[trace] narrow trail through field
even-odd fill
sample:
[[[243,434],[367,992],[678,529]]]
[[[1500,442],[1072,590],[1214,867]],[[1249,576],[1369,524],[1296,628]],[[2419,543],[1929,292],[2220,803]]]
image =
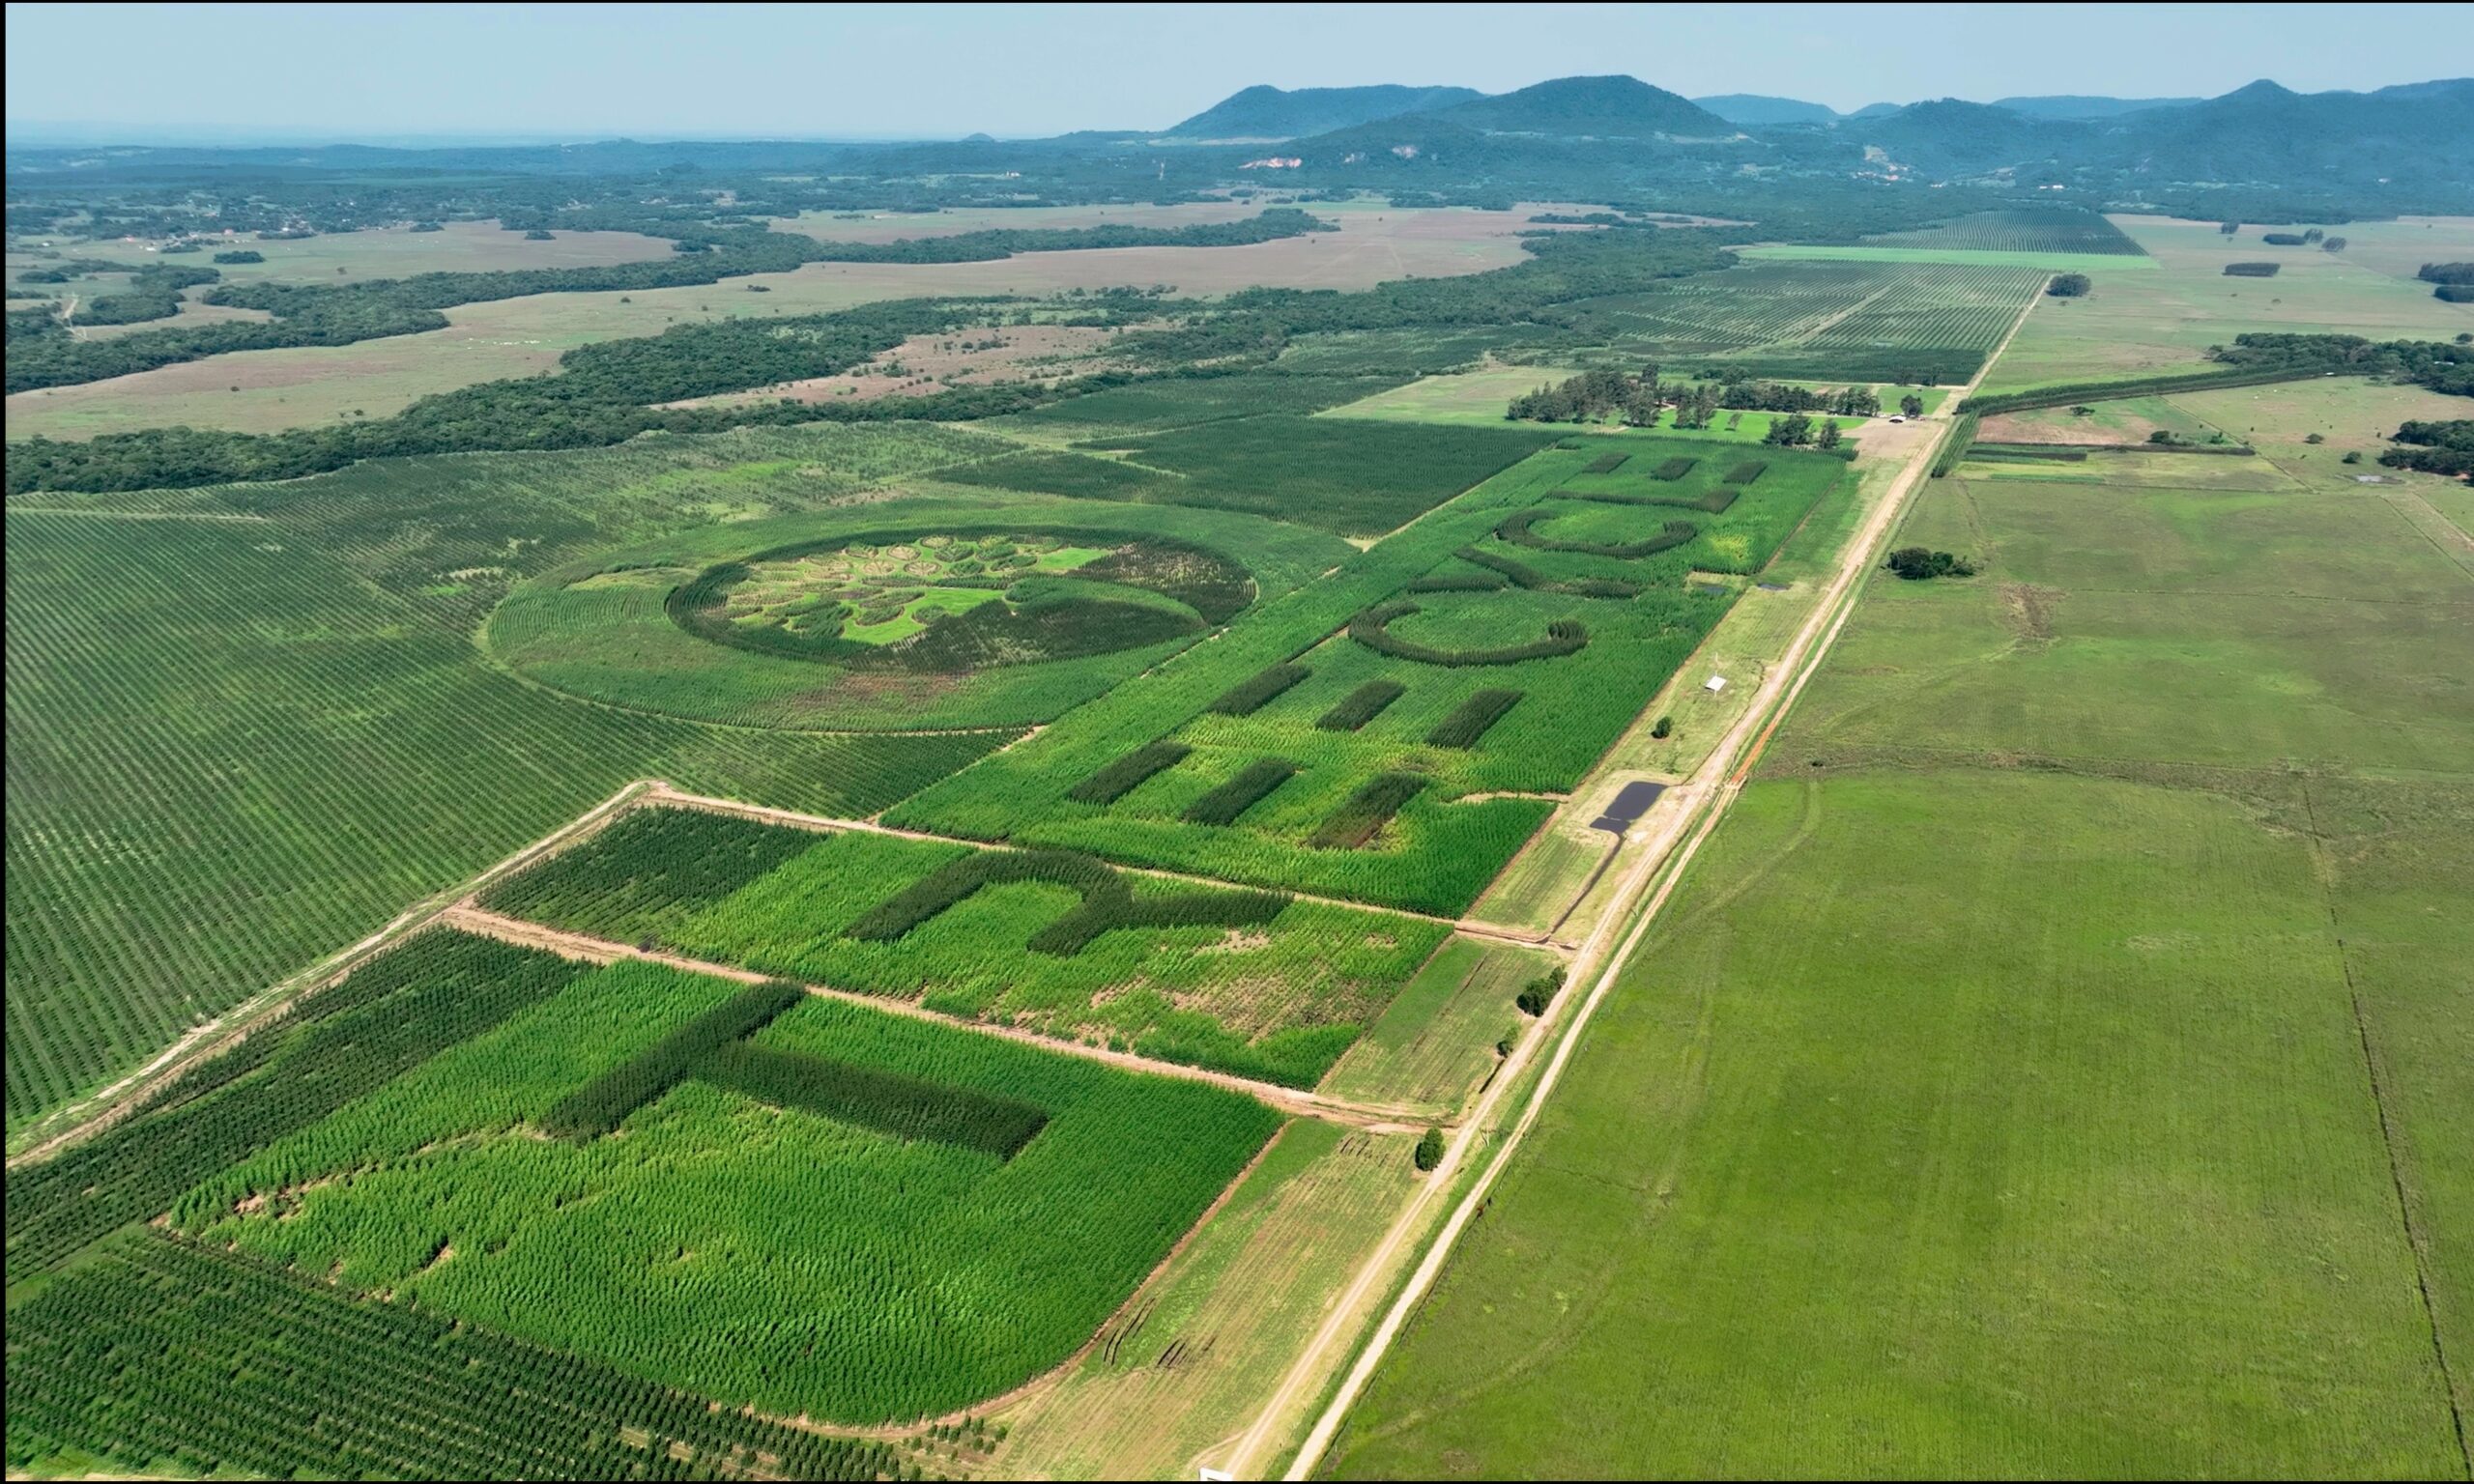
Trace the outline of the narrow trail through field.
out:
[[[1429,1125],[1406,1109],[1358,1102],[1211,1070],[1159,1060],[1009,1026],[948,1015],[905,1000],[800,982],[807,994],[1108,1065],[1120,1070],[1204,1083],[1247,1095],[1290,1115],[1313,1118],[1373,1132],[1421,1132]],[[731,965],[634,946],[503,916],[465,900],[447,908],[439,919],[448,928],[581,961],[603,965],[632,958],[744,984],[773,983],[781,978]]]
[[[1850,538],[1822,599],[1760,683],[1754,699],[1687,781],[1667,790],[1651,812],[1643,851],[1625,871],[1607,911],[1570,963],[1569,982],[1588,992],[1560,996],[1538,1026],[1517,1044],[1485,1093],[1447,1142],[1445,1156],[1410,1199],[1221,1467],[1238,1478],[1260,1477],[1275,1460],[1298,1412],[1322,1392],[1428,1226],[1540,1055],[1546,1063],[1484,1166],[1468,1184],[1316,1418],[1284,1476],[1295,1481],[1311,1475],[1382,1358],[1439,1276],[1458,1238],[1476,1215],[1552,1094],[1585,1028],[1747,779],[1762,752],[1844,627],[1866,576],[1922,483],[1962,402],[1975,391],[2036,305],[2031,298],[1971,380],[1923,418],[1900,427],[1905,464]]]

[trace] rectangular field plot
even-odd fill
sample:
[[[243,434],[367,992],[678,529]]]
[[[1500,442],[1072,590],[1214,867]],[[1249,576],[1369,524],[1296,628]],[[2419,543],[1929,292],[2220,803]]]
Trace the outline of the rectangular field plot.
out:
[[[1706,444],[1640,436],[1621,440],[1632,457],[1611,472],[1588,472],[1603,445],[1548,449],[1229,631],[895,813],[893,822],[1450,915],[1465,907],[1552,812],[1552,794],[1573,787],[1726,610],[1729,593],[1694,590],[1691,572],[1757,573],[1804,516],[1846,476],[1847,464],[1818,454],[1771,453],[1757,482],[1726,486],[1731,459],[1698,459]],[[1198,804],[1274,762],[1294,770],[1225,823]],[[1243,716],[1213,712],[1212,703],[1276,665],[1307,673]],[[1398,694],[1354,729],[1320,725],[1376,684]],[[1178,762],[1116,790],[1145,748],[1164,740],[1182,750]],[[1695,467],[1674,481],[1652,477],[1669,458],[1695,458]]]
[[[752,1033],[679,1051],[682,1030],[747,994],[746,986],[639,961],[585,973],[551,996],[215,1175],[173,1203],[174,1229],[273,1264],[734,1405],[851,1424],[906,1419],[964,1408],[1061,1362],[1088,1338],[1274,1133],[1280,1118],[1251,1099],[1192,1082],[1145,1077],[980,1034],[798,994]],[[544,1136],[562,1102],[588,1088],[659,1064],[639,1077],[611,1131]],[[973,1128],[1021,1108],[1038,1115],[1026,1142],[980,1138]]]
[[[1203,506],[1254,513],[1345,535],[1368,536],[1392,530],[1525,457],[1558,435],[1547,429],[1503,427],[1457,429],[1373,427],[1281,414],[1242,417],[1101,441],[1082,451],[1033,452],[995,459],[947,474],[954,482],[1088,499]]]
[[[928,1009],[1301,1087],[1310,1086],[1384,1010],[1450,932],[1445,924],[1281,897],[1127,875],[1088,858],[1057,858],[859,832],[818,833],[690,810],[638,810],[598,836],[492,892],[491,909],[624,943],[658,943],[689,956],[849,990],[916,1001]]]
[[[1971,377],[2047,279],[2039,269],[2002,266],[1851,262],[1751,261],[1719,272],[1681,279],[1659,290],[1579,301],[1571,306],[1576,329],[1627,355],[1682,364],[1737,361],[1771,374],[1953,384]]]

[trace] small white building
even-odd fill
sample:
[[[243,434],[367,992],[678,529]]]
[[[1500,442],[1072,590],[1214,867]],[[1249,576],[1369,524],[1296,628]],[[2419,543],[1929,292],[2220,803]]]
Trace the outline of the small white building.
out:
[[[1712,674],[1705,683],[1704,690],[1712,694],[1722,693],[1729,683],[1724,677]]]

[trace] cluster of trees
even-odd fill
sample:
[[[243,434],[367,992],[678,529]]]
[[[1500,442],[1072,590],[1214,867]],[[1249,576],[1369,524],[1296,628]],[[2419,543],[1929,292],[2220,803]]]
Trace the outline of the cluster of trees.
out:
[[[2229,263],[2225,266],[2223,272],[2227,276],[2270,277],[2275,276],[2281,269],[2281,264],[2274,262],[2250,261]]]
[[[1597,421],[1612,415],[1632,426],[1653,426],[1666,406],[1676,407],[1675,427],[1682,429],[1707,427],[1717,410],[1832,414],[1841,416],[1873,416],[1882,411],[1878,395],[1867,385],[1818,389],[1755,379],[1739,368],[1728,368],[1716,382],[1661,383],[1659,368],[1653,363],[1632,377],[1613,368],[1598,368],[1513,398],[1507,407],[1506,419],[1555,422]],[[1921,399],[1913,395],[1903,399],[1911,416],[1921,413]],[[1800,424],[1804,437],[1770,442],[1810,442],[1810,418]],[[1835,435],[1822,446],[1835,445]]]
[[[2474,302],[2474,263],[2423,264],[2417,277],[2434,285],[2434,297],[2448,302]]]
[[[2392,437],[2398,445],[2382,453],[2379,460],[2384,466],[2460,477],[2474,483],[2474,418],[2443,421],[2407,421]]]
[[[2322,230],[2315,227],[2298,234],[2275,232],[2263,234],[2262,241],[2267,244],[2285,246],[2295,246],[2308,245],[2321,242],[2325,235]]]
[[[1976,569],[1971,562],[1946,552],[1930,550],[1919,545],[1894,550],[1884,565],[1902,580],[1922,581],[1946,577],[1961,578],[1974,575]]]
[[[2048,296],[2059,298],[2072,298],[2085,297],[2091,289],[2091,280],[2086,273],[2067,272],[2054,275],[2048,283],[2046,291]]]
[[[2445,394],[2474,396],[2474,336],[2461,335],[2454,342],[2401,340],[2376,342],[2355,335],[2269,332],[2248,332],[2237,335],[2232,346],[2211,347],[2210,357],[2230,367],[2246,369],[2289,368],[2297,370],[2323,369],[2352,374],[2395,376]]]
[[[1841,426],[1835,417],[1826,417],[1816,426],[1812,418],[1802,414],[1793,414],[1774,419],[1765,434],[1765,443],[1790,447],[1812,446],[1827,450],[1838,448],[1843,441]]]

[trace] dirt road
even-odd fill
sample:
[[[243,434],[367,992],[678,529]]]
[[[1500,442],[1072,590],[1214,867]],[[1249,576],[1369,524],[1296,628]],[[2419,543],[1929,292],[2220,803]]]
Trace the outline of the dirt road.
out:
[[[1486,1166],[1459,1199],[1308,1435],[1285,1476],[1296,1480],[1310,1475],[1394,1339],[1439,1275],[1452,1251],[1551,1095],[1587,1023],[1741,785],[1776,727],[1844,625],[1856,590],[1925,478],[1949,423],[2035,306],[2031,300],[1974,378],[1926,419],[1900,426],[1905,464],[1848,543],[1824,597],[1762,681],[1755,699],[1690,778],[1666,792],[1652,813],[1658,817],[1598,926],[1572,959],[1569,983],[1588,985],[1587,995],[1565,995],[1516,1049],[1468,1118],[1449,1140],[1445,1158],[1410,1200],[1221,1467],[1239,1478],[1260,1477],[1275,1460],[1299,1413],[1318,1394],[1449,1195],[1472,1152],[1490,1131],[1539,1054],[1548,1060]]]
[[[1374,1132],[1421,1132],[1428,1126],[1407,1110],[1348,1100],[1202,1068],[1165,1062],[1010,1026],[945,1015],[907,1001],[811,984],[800,985],[809,994],[1098,1062],[1122,1070],[1205,1083],[1250,1096],[1292,1116],[1310,1117]],[[689,972],[749,984],[766,983],[774,976],[556,928],[492,912],[466,901],[446,909],[440,921],[461,930],[598,965],[638,958]]]

